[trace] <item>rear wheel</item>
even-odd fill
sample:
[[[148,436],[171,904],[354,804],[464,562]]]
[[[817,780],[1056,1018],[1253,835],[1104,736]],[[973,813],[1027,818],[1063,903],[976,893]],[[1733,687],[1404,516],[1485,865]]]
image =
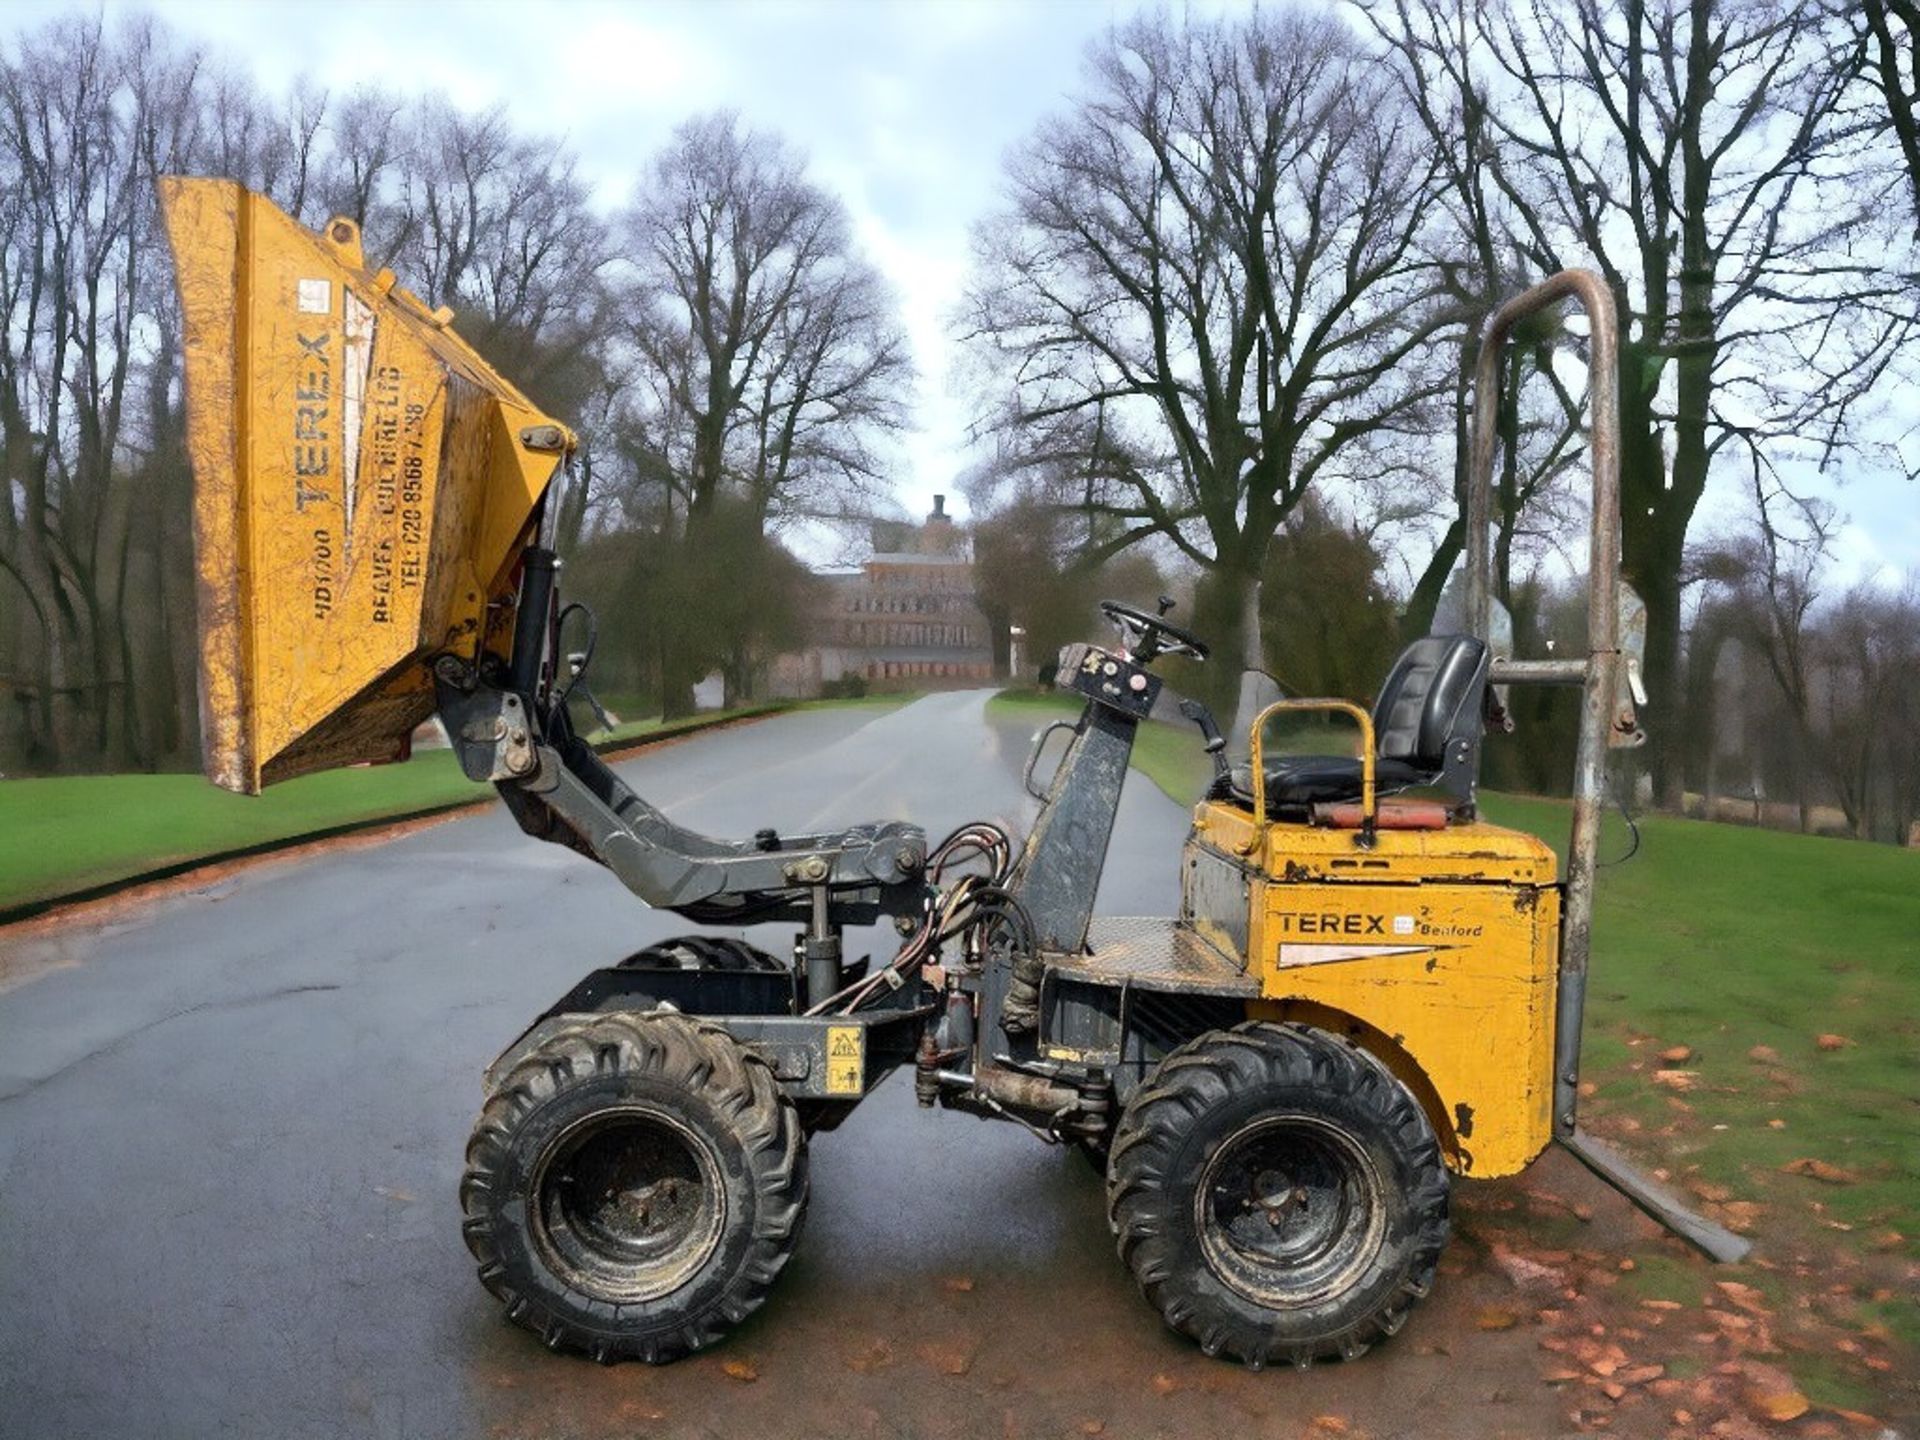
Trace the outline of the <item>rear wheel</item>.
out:
[[[696,934],[658,942],[620,961],[619,968],[677,968],[694,970],[782,972],[788,968],[776,957],[737,938]]]
[[[1204,1350],[1257,1366],[1357,1356],[1376,1340],[1397,1332],[1412,1304],[1426,1294],[1448,1234],[1448,1181],[1431,1127],[1420,1105],[1376,1059],[1330,1035],[1302,1026],[1255,1023],[1203,1036],[1170,1055],[1132,1098],[1117,1128],[1108,1174],[1109,1213],[1123,1260],[1171,1327],[1197,1340]]]
[[[662,1363],[707,1345],[758,1308],[793,1250],[807,1196],[804,1140],[797,1117],[766,1064],[716,1026],[670,1011],[586,1016],[552,1034],[511,1069],[489,1096],[471,1140],[461,1192],[465,1237],[485,1286],[505,1304],[508,1317],[539,1334],[551,1348],[579,1349],[604,1362],[629,1357]]]

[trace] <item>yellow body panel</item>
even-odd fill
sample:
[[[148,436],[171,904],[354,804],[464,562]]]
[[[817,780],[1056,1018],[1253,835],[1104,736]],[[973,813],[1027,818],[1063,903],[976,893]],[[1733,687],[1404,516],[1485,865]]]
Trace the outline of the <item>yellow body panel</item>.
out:
[[[1425,1104],[1451,1166],[1478,1177],[1512,1174],[1530,1162],[1551,1139],[1553,1021],[1559,934],[1559,899],[1554,852],[1536,837],[1476,821],[1431,831],[1381,831],[1371,846],[1361,846],[1358,832],[1286,823],[1255,826],[1250,810],[1211,801],[1197,808],[1188,871],[1187,917],[1202,934],[1246,956],[1263,998],[1249,1007],[1255,1016],[1306,1021],[1350,1036],[1380,1056]],[[1237,888],[1244,920],[1228,904]]]
[[[386,271],[367,271],[354,224],[336,219],[316,236],[262,198],[229,181],[167,178],[160,187],[182,301],[195,503],[204,752],[209,779],[240,792],[321,767],[404,756],[412,729],[433,711],[430,659],[448,651],[476,660],[484,647],[503,653],[516,593],[515,567],[542,496],[572,441],[448,328],[449,312],[430,312]]]

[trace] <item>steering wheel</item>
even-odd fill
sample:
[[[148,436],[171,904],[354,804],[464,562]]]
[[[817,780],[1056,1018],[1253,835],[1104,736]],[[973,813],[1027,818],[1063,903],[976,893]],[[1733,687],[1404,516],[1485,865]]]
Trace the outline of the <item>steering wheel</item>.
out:
[[[1163,596],[1160,601],[1159,615],[1150,615],[1136,607],[1110,600],[1100,602],[1100,611],[1119,628],[1131,657],[1143,664],[1163,654],[1184,654],[1201,661],[1206,660],[1210,652],[1207,644],[1191,633],[1166,621],[1163,617],[1175,602]]]

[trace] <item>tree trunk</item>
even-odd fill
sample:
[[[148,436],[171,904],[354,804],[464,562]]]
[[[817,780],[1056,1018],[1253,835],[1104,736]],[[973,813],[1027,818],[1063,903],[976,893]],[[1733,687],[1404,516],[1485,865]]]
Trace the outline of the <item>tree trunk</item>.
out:
[[[1222,560],[1202,576],[1196,589],[1192,629],[1210,645],[1211,659],[1199,670],[1195,683],[1204,691],[1199,697],[1218,715],[1232,713],[1243,670],[1266,668],[1259,611],[1260,578],[1257,566],[1251,568],[1238,556]]]

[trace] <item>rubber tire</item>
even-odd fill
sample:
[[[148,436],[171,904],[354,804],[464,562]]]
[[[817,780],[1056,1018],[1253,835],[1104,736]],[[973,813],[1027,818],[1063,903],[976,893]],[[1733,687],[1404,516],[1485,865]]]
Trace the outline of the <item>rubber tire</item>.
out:
[[[1304,1368],[1318,1359],[1351,1359],[1400,1328],[1411,1306],[1427,1294],[1448,1235],[1448,1177],[1430,1122],[1408,1090],[1371,1054],[1328,1033],[1301,1025],[1254,1022],[1201,1036],[1167,1056],[1130,1100],[1117,1127],[1108,1173],[1108,1210],[1121,1257],[1170,1328],[1197,1341],[1208,1355],[1226,1355],[1257,1369],[1277,1362]],[[1197,1191],[1212,1156],[1247,1124],[1276,1113],[1304,1114],[1345,1133],[1362,1148],[1383,1181],[1386,1220],[1379,1245],[1353,1282],[1334,1294],[1293,1308],[1264,1307],[1223,1280],[1206,1257],[1196,1221]]]
[[[619,968],[649,967],[736,972],[751,971],[782,972],[789,968],[771,954],[734,937],[693,934],[657,942],[619,962]]]
[[[581,1351],[603,1363],[630,1358],[664,1364],[710,1344],[761,1306],[797,1242],[808,1193],[805,1138],[793,1105],[780,1089],[768,1064],[714,1024],[681,1014],[659,1011],[585,1015],[549,1037],[504,1075],[488,1097],[469,1143],[461,1191],[463,1233],[485,1287],[502,1302],[510,1319],[540,1335],[549,1348]],[[728,1208],[712,1252],[678,1288],[659,1298],[618,1303],[569,1284],[544,1258],[529,1225],[529,1184],[546,1146],[568,1126],[602,1107],[639,1100],[666,1110],[711,1151]]]

